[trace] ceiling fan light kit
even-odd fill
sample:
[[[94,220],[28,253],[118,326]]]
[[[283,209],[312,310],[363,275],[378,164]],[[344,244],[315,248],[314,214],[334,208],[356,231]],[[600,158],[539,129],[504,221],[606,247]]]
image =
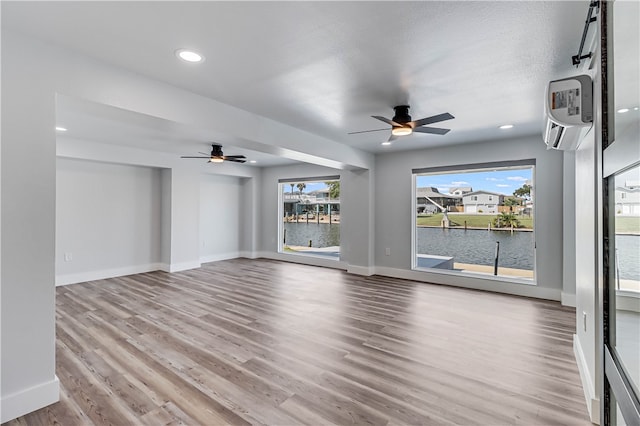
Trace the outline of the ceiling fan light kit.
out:
[[[395,136],[404,136],[409,135],[413,133],[413,129],[409,126],[404,127],[406,126],[398,127],[397,126],[392,128],[392,134]]]

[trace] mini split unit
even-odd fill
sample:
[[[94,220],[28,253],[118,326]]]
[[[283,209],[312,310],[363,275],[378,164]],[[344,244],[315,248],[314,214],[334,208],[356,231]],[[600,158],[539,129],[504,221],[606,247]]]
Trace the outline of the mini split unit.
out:
[[[549,82],[547,89],[545,103],[545,114],[546,122],[543,137],[548,149],[569,150],[575,150],[591,128],[593,120],[593,93],[591,76],[586,75],[581,75],[574,77]]]

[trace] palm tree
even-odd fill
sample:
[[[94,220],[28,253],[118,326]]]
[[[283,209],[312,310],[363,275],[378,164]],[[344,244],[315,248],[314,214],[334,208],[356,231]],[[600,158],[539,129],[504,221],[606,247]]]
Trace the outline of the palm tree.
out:
[[[515,214],[506,212],[502,212],[494,220],[494,226],[498,228],[504,227],[502,228],[510,227],[517,228],[521,226],[520,223]]]
[[[306,187],[306,184],[301,182],[302,183],[299,183],[295,186],[297,187],[299,192],[300,198],[302,198],[301,196],[303,191]]]

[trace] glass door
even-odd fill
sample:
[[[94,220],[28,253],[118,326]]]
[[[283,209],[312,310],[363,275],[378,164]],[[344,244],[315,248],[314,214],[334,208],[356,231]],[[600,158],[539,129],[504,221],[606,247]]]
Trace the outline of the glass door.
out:
[[[603,338],[604,390],[603,419],[605,425],[640,425],[640,110],[640,32],[638,25],[640,14],[640,2],[614,1],[603,5],[608,9],[606,31],[603,42],[608,55],[603,65],[604,75],[608,76],[605,93],[609,97],[603,104],[603,159],[604,195],[604,241]]]

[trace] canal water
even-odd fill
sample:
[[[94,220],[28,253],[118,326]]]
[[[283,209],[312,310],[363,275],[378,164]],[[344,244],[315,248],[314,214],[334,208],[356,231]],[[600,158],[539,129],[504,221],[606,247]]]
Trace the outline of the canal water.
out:
[[[640,259],[638,255],[640,252],[640,235],[616,235],[615,244],[617,251],[617,265],[621,279],[624,279],[640,281]]]
[[[286,234],[286,240],[284,244],[294,246],[308,246],[310,240],[312,240],[312,246],[316,248],[321,248],[340,245],[340,224],[314,223],[310,221],[309,223],[283,223]]]
[[[534,232],[522,232],[452,229],[418,227],[416,231],[417,245],[417,253],[453,257],[455,262],[493,266],[496,245],[496,241],[500,242],[499,266],[519,269],[534,270]],[[294,246],[308,246],[309,240],[312,240],[312,246],[317,248],[340,246],[340,224],[314,223],[283,223],[286,234],[286,244]],[[636,256],[640,251],[640,235],[616,235],[616,243],[620,274],[620,278],[625,279],[640,280],[640,263]]]
[[[496,246],[496,242],[500,241],[499,266],[518,269],[533,270],[534,262],[534,245],[533,232],[520,232],[452,229],[418,227],[416,231],[417,253],[453,257],[455,262],[473,264],[493,266]]]

